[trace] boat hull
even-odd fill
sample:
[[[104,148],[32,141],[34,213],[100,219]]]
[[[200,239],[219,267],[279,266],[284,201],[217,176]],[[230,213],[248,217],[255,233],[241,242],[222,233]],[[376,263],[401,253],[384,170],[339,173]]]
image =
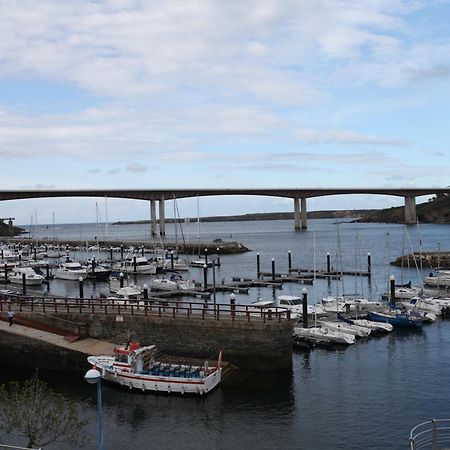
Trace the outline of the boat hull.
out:
[[[413,328],[417,329],[422,327],[424,321],[410,318],[404,315],[392,316],[371,312],[369,312],[367,316],[369,320],[380,322],[388,323],[394,326],[394,327]]]
[[[126,369],[122,370],[117,368],[112,368],[104,365],[95,357],[89,357],[88,361],[101,372],[102,379],[132,389],[136,389],[144,392],[146,391],[173,394],[182,394],[205,395],[215,388],[221,382],[221,368],[214,368],[210,374],[205,377],[189,378],[170,376],[163,376],[131,372]]]

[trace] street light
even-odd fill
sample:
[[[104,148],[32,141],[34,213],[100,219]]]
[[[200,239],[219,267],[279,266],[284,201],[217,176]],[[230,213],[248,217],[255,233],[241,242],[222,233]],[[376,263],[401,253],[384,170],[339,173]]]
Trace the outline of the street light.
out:
[[[99,427],[99,450],[104,450],[103,441],[103,429],[102,406],[102,393],[101,380],[101,376],[100,372],[96,369],[91,369],[86,372],[84,377],[87,382],[91,384],[97,384],[97,395],[98,405]]]

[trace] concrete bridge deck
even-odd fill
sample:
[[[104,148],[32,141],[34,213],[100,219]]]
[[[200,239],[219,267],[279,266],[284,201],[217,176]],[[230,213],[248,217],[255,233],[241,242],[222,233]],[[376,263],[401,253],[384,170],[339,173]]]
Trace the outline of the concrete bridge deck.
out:
[[[0,201],[36,198],[75,197],[88,197],[117,198],[145,200],[150,202],[151,233],[156,236],[157,221],[156,210],[156,201],[159,201],[159,220],[160,234],[165,236],[165,200],[208,196],[237,195],[266,196],[275,197],[292,198],[294,202],[294,223],[295,229],[307,229],[307,211],[306,202],[307,198],[319,197],[335,195],[383,195],[405,197],[405,223],[415,223],[416,217],[415,197],[437,194],[450,194],[450,188],[415,188],[411,187],[399,188],[381,188],[264,188],[254,189],[250,188],[232,189],[89,189],[45,190],[0,190]]]

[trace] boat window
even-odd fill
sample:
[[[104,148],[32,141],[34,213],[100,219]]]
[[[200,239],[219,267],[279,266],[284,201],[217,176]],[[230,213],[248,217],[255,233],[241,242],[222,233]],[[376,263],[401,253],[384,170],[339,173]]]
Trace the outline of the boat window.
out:
[[[128,357],[127,355],[117,354],[116,353],[115,358],[116,362],[123,363],[128,363]]]

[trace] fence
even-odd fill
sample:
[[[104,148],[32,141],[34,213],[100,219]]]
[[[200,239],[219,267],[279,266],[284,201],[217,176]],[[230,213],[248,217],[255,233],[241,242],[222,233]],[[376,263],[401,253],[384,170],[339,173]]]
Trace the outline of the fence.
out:
[[[74,313],[81,314],[114,315],[119,316],[128,315],[133,316],[177,318],[200,318],[204,320],[212,320],[245,321],[249,322],[254,321],[262,322],[291,320],[290,310],[275,307],[267,310],[249,305],[219,304],[213,304],[209,302],[181,302],[169,303],[166,299],[157,300],[153,299],[143,300],[136,300],[61,298],[39,298],[7,293],[9,294],[0,294],[0,313],[12,310],[19,312],[50,314],[69,314]]]
[[[410,439],[411,450],[419,450],[424,449],[435,450],[446,449],[450,448],[450,419],[432,419],[432,420],[419,424],[411,430]]]

